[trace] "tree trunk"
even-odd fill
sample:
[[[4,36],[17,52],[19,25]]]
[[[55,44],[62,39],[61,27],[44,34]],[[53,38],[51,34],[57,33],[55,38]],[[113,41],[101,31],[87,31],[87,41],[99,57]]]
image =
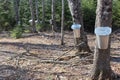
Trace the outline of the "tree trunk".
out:
[[[16,22],[18,25],[20,20],[19,13],[19,4],[20,0],[14,0],[14,5],[15,17]]]
[[[44,1],[46,0],[42,0],[42,21],[43,27],[45,24],[45,2]]]
[[[52,16],[51,14],[52,18],[51,22],[52,26],[52,31],[54,35],[56,23],[55,22],[55,0],[52,0],[51,10],[52,12]]]
[[[33,3],[33,0],[29,0],[30,7],[31,15],[32,25],[31,23],[32,32],[34,33],[38,32],[36,31],[35,22],[35,11]]]
[[[110,65],[110,42],[109,40],[109,45],[107,49],[99,49],[97,44],[95,47],[95,48],[94,60],[93,65],[94,63],[91,77],[91,80],[113,80],[112,77],[112,71]],[[96,17],[96,22],[95,27],[102,27],[107,26],[111,27],[112,25],[111,26],[112,22],[112,0],[97,0],[97,4]]]
[[[37,22],[38,23],[40,23],[39,17],[38,6],[38,0],[35,0],[36,14]]]
[[[91,52],[91,51],[88,45],[87,37],[84,31],[83,24],[82,10],[81,7],[81,0],[67,0],[69,5],[70,10],[73,20],[74,23],[81,24],[82,28],[81,26],[80,33],[80,38],[76,38],[75,41],[76,46],[77,44],[78,46],[78,48],[77,48],[80,53],[81,51],[85,52],[88,51],[86,52]],[[78,45],[78,44],[79,44],[80,45]]]
[[[62,0],[62,11],[61,24],[61,45],[65,44],[64,43],[64,0]]]

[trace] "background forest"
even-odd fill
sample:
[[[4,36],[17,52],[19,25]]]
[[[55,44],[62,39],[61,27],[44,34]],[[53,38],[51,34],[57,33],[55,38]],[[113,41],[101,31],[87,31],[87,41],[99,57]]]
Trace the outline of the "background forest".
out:
[[[31,15],[29,2],[28,0],[20,0],[19,5],[19,11],[20,23],[19,27],[21,28],[15,28],[19,26],[18,25],[16,21],[15,22],[15,17],[14,0],[0,0],[0,31],[13,31],[14,34],[17,31],[22,32],[29,32],[29,29],[30,25],[29,20],[31,19]],[[96,0],[82,0],[82,5],[84,21],[85,31],[89,32],[93,32],[94,30],[95,19],[96,13],[95,15],[96,5]],[[42,0],[38,0],[38,11],[39,19],[41,23],[38,24],[40,25],[36,25],[36,27],[38,31],[42,30],[43,31],[47,30],[51,30],[51,26],[49,22],[49,21],[51,18],[51,0],[44,0],[45,6],[44,11],[45,9],[44,17],[45,22],[44,26],[41,21],[42,21]],[[113,0],[113,29],[115,29],[119,28],[120,24],[120,1],[118,0]],[[56,26],[59,32],[61,25],[61,18],[62,4],[61,0],[55,0],[55,20],[57,24]],[[70,13],[68,6],[67,0],[65,0],[65,17],[64,24],[65,24],[64,26],[65,30],[70,30],[70,27],[72,23],[72,21]]]

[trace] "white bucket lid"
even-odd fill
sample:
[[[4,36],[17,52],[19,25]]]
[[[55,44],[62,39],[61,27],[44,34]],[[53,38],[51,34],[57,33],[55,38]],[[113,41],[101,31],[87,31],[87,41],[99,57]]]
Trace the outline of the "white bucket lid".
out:
[[[32,19],[30,19],[29,22],[30,24],[32,21]]]
[[[106,35],[110,35],[112,31],[113,30],[109,27],[98,27],[96,28],[95,29],[95,34],[97,35],[101,35],[105,36]]]
[[[39,20],[35,20],[35,23],[39,22],[37,21]]]
[[[81,27],[81,25],[79,24],[74,24],[70,27],[74,30],[75,29],[80,29]]]
[[[30,19],[29,22],[30,23],[34,20]],[[39,22],[37,21],[39,20],[35,20],[35,23]]]

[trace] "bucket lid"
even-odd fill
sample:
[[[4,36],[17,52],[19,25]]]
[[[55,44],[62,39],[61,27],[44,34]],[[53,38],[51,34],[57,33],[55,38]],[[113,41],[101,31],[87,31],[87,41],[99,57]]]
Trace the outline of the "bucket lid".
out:
[[[95,29],[95,34],[97,35],[101,35],[105,36],[106,35],[110,35],[112,31],[113,30],[109,27],[98,27],[96,28]]]
[[[31,20],[30,18],[29,23],[32,22],[32,18]]]
[[[74,30],[75,29],[80,29],[81,27],[81,25],[79,24],[74,24],[70,27]]]
[[[39,22],[37,21],[39,20],[35,20],[35,23]]]

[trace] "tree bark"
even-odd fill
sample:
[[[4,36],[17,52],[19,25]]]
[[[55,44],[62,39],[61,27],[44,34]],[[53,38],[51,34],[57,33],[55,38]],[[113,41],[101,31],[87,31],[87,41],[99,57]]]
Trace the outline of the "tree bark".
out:
[[[88,45],[87,37],[86,34],[85,35],[84,28],[83,27],[85,26],[83,25],[83,16],[82,17],[81,0],[67,0],[69,5],[70,11],[73,19],[73,22],[81,25],[81,29],[80,29],[80,38],[77,38],[75,39],[75,44],[79,46],[77,48],[79,52],[82,52],[83,51],[83,52],[91,52],[91,51]],[[78,45],[79,44],[79,45]]]
[[[45,2],[44,1],[46,0],[42,0],[42,24],[45,25]]]
[[[15,17],[16,23],[19,24],[20,18],[20,17],[19,14],[20,16],[19,11],[19,4],[20,0],[14,0],[14,5]]]
[[[55,0],[52,0],[51,10],[52,12],[52,16],[51,14],[52,18],[51,22],[52,24],[52,31],[54,35],[56,23],[55,22]]]
[[[35,0],[36,14],[37,22],[38,23],[40,23],[39,17],[38,6],[38,0]]]
[[[64,43],[64,0],[62,0],[62,11],[61,24],[61,45],[65,44]]]
[[[31,15],[32,22],[31,26],[32,30],[33,33],[37,33],[35,25],[35,11],[33,3],[33,0],[29,0],[30,7]]]
[[[97,44],[95,47],[95,51],[94,56],[93,67],[92,71],[91,80],[113,80],[112,77],[112,71],[110,65],[110,38],[109,41],[109,45],[107,49],[99,49]],[[97,0],[97,5],[96,16],[96,20],[95,27],[103,27],[107,26],[112,27],[111,23],[112,25],[112,0]]]

